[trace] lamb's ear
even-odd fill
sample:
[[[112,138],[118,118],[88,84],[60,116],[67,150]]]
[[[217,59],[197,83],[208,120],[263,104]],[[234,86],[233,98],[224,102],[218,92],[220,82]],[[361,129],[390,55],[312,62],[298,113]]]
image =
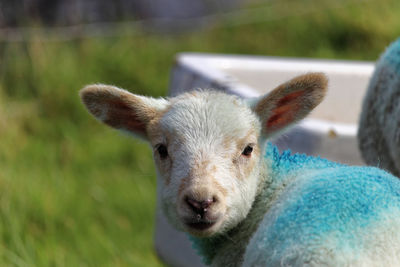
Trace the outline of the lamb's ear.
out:
[[[83,102],[89,111],[95,118],[112,127],[117,129],[127,131],[142,138],[147,139],[146,127],[149,122],[158,117],[168,105],[168,101],[164,99],[157,99],[136,95],[113,86],[98,84],[93,85],[88,85],[80,91],[80,95]]]
[[[288,126],[302,119],[308,115],[310,111],[314,109],[322,100],[326,93],[328,81],[326,76],[322,73],[309,73],[307,74],[296,77],[289,81],[280,85],[268,94],[259,98],[253,103],[252,108],[260,118],[262,123],[262,134],[268,138],[274,135]]]

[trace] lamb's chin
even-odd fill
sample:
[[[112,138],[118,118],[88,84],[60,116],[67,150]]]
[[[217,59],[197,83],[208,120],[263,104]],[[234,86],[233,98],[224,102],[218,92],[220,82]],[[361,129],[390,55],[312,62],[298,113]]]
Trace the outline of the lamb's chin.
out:
[[[196,237],[211,237],[215,235],[220,233],[222,224],[222,220],[220,219],[215,221],[210,221],[190,222],[186,222],[184,223],[185,227],[185,231]]]

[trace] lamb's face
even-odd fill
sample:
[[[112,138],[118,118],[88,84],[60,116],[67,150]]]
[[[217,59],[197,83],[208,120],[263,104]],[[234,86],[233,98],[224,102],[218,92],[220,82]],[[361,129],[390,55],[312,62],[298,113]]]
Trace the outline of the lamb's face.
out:
[[[236,97],[216,92],[197,92],[192,94],[186,94],[172,100],[169,106],[161,118],[149,123],[148,130],[150,142],[153,148],[155,160],[159,175],[159,195],[163,209],[171,222],[178,228],[185,230],[195,235],[208,236],[231,228],[243,219],[247,214],[254,199],[258,183],[260,155],[259,137],[260,133],[260,122],[257,116],[243,101]]]
[[[150,98],[136,95],[112,86],[94,85],[88,86],[81,91],[82,100],[91,113],[98,119],[112,127],[132,133],[150,142],[154,152],[154,156],[159,175],[158,191],[162,206],[171,223],[177,227],[198,236],[209,236],[229,230],[245,218],[249,211],[256,194],[261,172],[261,150],[263,146],[260,142],[282,130],[292,123],[304,118],[324,97],[327,81],[323,74],[313,73],[297,77],[281,85],[268,94],[252,101],[248,104],[239,98],[222,93],[209,91],[188,93],[168,100]]]

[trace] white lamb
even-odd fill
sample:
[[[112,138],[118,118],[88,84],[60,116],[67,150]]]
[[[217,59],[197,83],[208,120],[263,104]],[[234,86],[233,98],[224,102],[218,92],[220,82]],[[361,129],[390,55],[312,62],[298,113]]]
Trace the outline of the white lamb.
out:
[[[318,158],[301,155],[291,155],[289,151],[280,154],[276,148],[264,141],[307,115],[323,99],[328,81],[322,73],[312,73],[297,77],[283,84],[268,94],[257,99],[245,100],[224,93],[212,91],[196,91],[168,99],[156,99],[135,95],[112,86],[102,85],[89,85],[80,92],[83,101],[91,113],[98,119],[112,127],[132,133],[148,141],[153,149],[155,162],[158,172],[158,191],[163,209],[171,224],[188,233],[205,262],[215,266],[400,266],[400,180],[380,169],[369,167],[350,167]]]

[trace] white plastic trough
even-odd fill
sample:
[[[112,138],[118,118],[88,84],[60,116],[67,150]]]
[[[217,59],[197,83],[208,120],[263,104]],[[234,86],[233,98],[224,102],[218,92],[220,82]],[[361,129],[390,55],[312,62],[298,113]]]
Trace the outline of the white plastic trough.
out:
[[[221,90],[244,97],[254,97],[265,93],[297,75],[309,72],[323,72],[327,74],[329,79],[329,88],[327,97],[312,113],[309,117],[299,123],[282,137],[272,141],[282,150],[290,148],[294,152],[299,152],[311,155],[318,155],[328,159],[344,163],[359,165],[363,164],[358,148],[356,137],[358,121],[363,97],[365,93],[369,79],[374,69],[374,64],[369,62],[300,59],[269,57],[256,57],[185,53],[177,55],[176,64],[172,70],[170,86],[170,95],[174,96],[186,91],[198,88],[211,88]],[[173,229],[168,223],[158,206],[155,236],[155,244],[156,250],[161,259],[172,266],[203,266],[200,259],[192,249],[186,235]]]

